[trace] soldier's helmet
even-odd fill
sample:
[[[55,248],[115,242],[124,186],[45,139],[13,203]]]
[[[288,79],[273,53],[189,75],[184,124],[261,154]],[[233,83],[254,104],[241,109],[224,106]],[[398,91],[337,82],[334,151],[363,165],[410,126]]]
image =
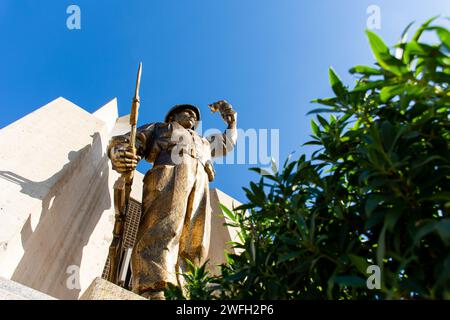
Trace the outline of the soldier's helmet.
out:
[[[200,111],[199,108],[193,105],[189,104],[180,104],[173,106],[168,112],[165,117],[165,118],[164,122],[169,123],[172,116],[176,113],[182,110],[189,109],[193,111],[196,115],[196,122],[192,129],[195,129],[197,125],[198,121],[202,120],[201,119]]]

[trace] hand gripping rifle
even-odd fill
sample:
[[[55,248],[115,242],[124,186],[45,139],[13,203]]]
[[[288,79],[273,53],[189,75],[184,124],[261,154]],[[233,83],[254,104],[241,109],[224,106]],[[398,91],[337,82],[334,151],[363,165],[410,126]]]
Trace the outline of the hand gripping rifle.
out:
[[[121,271],[121,265],[123,264],[124,256],[122,248],[124,226],[126,214],[128,209],[130,194],[132,186],[134,174],[134,170],[122,174],[116,181],[114,185],[114,194],[115,222],[113,232],[113,239],[109,249],[108,259],[109,261],[109,272],[107,276],[107,280],[113,283],[120,285],[124,280],[124,276],[119,274],[127,271],[127,268]],[[131,125],[128,151],[136,155],[136,146],[135,142],[136,138],[136,128],[138,116],[138,111],[140,104],[139,91],[142,68],[142,63],[140,63],[137,75],[135,93],[132,103],[132,107],[130,117],[130,127]]]

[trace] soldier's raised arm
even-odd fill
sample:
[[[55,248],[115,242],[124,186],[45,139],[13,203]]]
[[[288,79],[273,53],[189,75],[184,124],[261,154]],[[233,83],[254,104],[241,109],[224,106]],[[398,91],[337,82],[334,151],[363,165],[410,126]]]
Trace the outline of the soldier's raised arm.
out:
[[[221,100],[209,105],[210,109],[214,112],[219,111],[222,118],[228,125],[227,129],[221,134],[213,134],[205,138],[210,142],[211,150],[211,157],[218,157],[223,156],[234,148],[236,144],[237,140],[237,114],[233,107],[226,100]]]

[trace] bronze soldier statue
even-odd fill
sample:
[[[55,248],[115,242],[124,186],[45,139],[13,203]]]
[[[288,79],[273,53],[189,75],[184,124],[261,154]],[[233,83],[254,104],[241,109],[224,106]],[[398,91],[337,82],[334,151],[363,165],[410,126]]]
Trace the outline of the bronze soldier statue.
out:
[[[186,258],[198,265],[204,262],[209,249],[210,219],[209,182],[213,180],[215,174],[211,159],[224,155],[234,147],[237,139],[237,114],[226,100],[222,100],[209,105],[212,111],[219,111],[228,126],[224,133],[205,137],[200,136],[195,130],[200,118],[200,110],[195,106],[188,104],[177,105],[170,109],[163,123],[153,123],[141,126],[136,132],[135,153],[129,151],[130,134],[112,137],[108,151],[114,170],[122,174],[132,172],[142,157],[154,165],[146,174],[143,181],[142,217],[131,259],[132,279],[132,291],[151,299],[164,299],[163,291],[167,283],[183,286],[183,278],[176,273],[186,272]]]

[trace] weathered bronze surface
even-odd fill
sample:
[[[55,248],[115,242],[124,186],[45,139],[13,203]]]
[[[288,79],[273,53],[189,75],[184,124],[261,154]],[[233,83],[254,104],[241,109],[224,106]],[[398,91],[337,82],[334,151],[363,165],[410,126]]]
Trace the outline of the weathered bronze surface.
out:
[[[166,284],[183,285],[183,277],[176,273],[186,272],[186,258],[197,264],[203,263],[209,248],[210,217],[209,182],[213,180],[215,173],[211,161],[212,157],[222,156],[234,147],[237,137],[236,129],[237,115],[228,102],[222,100],[210,105],[211,111],[219,111],[223,119],[229,126],[224,133],[205,137],[200,136],[195,130],[196,124],[200,119],[200,112],[197,107],[190,105],[178,105],[171,109],[167,115],[164,123],[152,123],[137,128],[135,152],[130,152],[130,134],[112,137],[108,151],[114,169],[120,173],[125,174],[133,171],[141,158],[144,158],[154,166],[146,173],[143,183],[142,216],[131,260],[133,292],[154,299],[162,299]]]

